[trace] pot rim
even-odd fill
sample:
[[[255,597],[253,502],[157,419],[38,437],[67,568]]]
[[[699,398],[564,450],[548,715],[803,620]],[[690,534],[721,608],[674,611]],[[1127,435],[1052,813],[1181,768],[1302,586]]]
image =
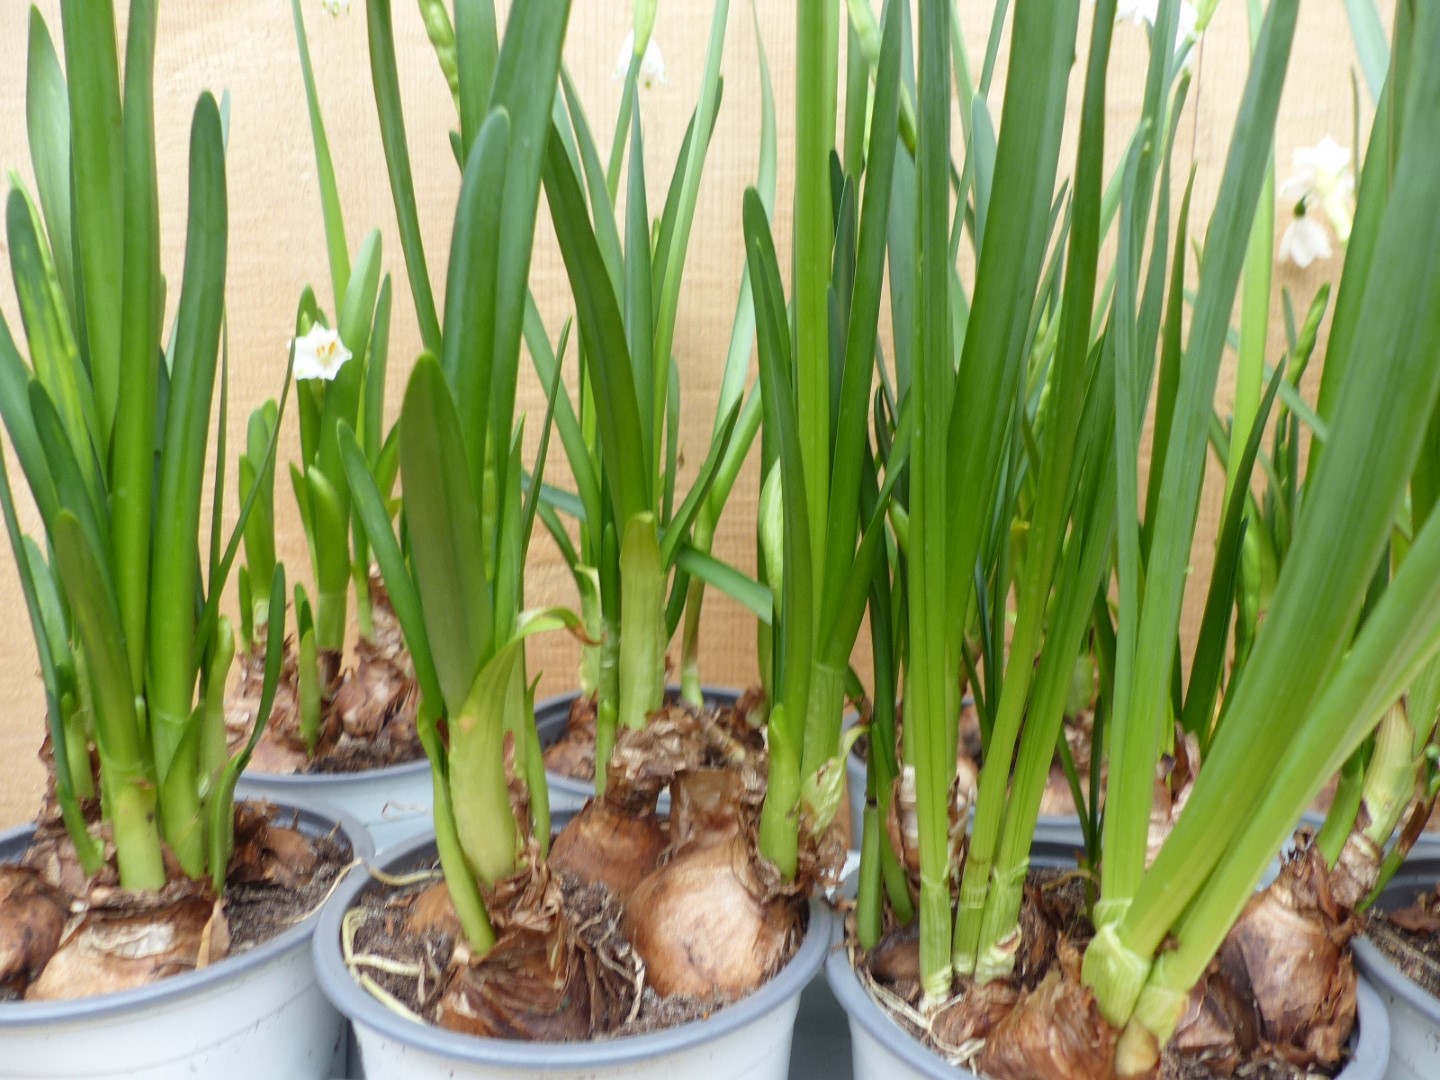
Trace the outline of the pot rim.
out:
[[[534,710],[537,726],[551,723],[563,725],[568,716],[571,705],[580,697],[580,691],[575,689],[548,697],[537,702]],[[547,782],[551,788],[567,795],[588,798],[594,794],[594,780],[581,780],[546,769]],[[743,695],[743,691],[735,688],[704,684],[702,688],[702,696],[709,700],[732,705]],[[680,687],[676,684],[667,684],[665,693],[679,695]],[[544,745],[544,731],[540,737]]]
[[[356,782],[372,783],[378,780],[410,778],[421,773],[429,774],[430,764],[428,757],[422,756],[414,760],[355,772],[339,773],[270,773],[246,769],[241,773],[239,783],[251,789],[274,788],[279,792],[288,792],[282,796],[289,799],[288,789],[323,787],[337,787]]]
[[[952,1064],[914,1039],[882,1009],[862,986],[841,937],[844,927],[836,927],[836,946],[826,963],[826,980],[851,1023],[859,1023],[868,1034],[911,1068],[933,1080],[956,1080],[967,1076],[979,1080],[977,1074]],[[1380,1080],[1390,1053],[1390,1029],[1384,1005],[1366,978],[1368,971],[1357,979],[1357,1007],[1356,1026],[1350,1060],[1335,1080]],[[1032,866],[1073,865],[1073,858],[1067,858],[1067,850],[1073,853],[1073,846],[1057,838],[1037,837],[1032,846]],[[1379,1066],[1374,1072],[1363,1074],[1352,1071],[1358,1064],[1374,1062]]]
[[[628,1037],[572,1043],[528,1042],[468,1036],[406,1019],[378,1003],[355,982],[343,962],[339,947],[341,919],[372,880],[365,865],[353,869],[322,912],[313,943],[317,979],[329,1000],[347,1019],[402,1044],[461,1063],[497,1066],[525,1072],[625,1065],[661,1057],[711,1042],[762,1018],[789,999],[797,997],[823,965],[832,937],[829,906],[814,898],[810,902],[810,921],[804,940],[790,961],[772,978],[752,994],[704,1018],[661,1031]],[[377,863],[382,870],[399,867],[434,850],[434,836],[416,838],[386,852]]]
[[[1354,939],[1353,946],[1357,964],[1364,976],[1408,1005],[1432,1024],[1440,1026],[1440,1000],[1411,979],[1382,951],[1362,935]],[[1440,857],[1431,855],[1421,858],[1408,860],[1402,864],[1400,874],[1405,876],[1392,881],[1381,894],[1381,903],[1395,890],[1416,888],[1408,879],[1415,875],[1433,881],[1440,877]]]
[[[91,997],[49,1002],[9,1002],[0,1004],[0,1031],[38,1026],[100,1020],[157,1007],[212,990],[305,946],[319,924],[320,917],[328,904],[328,900],[289,929],[243,953],[232,955],[202,969],[175,975],[146,986]],[[373,859],[374,848],[367,831],[352,815],[320,802],[288,798],[276,806],[281,812],[296,811],[302,830],[312,835],[323,835],[338,827],[350,843],[353,857],[367,861]],[[34,832],[33,823],[0,833],[0,851],[8,856],[10,848],[20,843],[28,844]],[[246,801],[266,801],[247,795],[240,797]]]

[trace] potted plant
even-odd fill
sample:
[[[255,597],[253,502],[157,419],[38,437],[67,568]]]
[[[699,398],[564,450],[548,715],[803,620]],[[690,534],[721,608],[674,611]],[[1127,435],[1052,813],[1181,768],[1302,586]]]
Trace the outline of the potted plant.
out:
[[[673,348],[681,285],[705,160],[718,112],[727,3],[716,4],[700,96],[670,181],[663,213],[651,223],[638,92],[655,13],[639,4],[632,48],[625,57],[623,97],[607,165],[603,164],[581,101],[567,75],[564,80],[565,110],[557,112],[558,134],[570,148],[609,280],[576,280],[576,291],[613,287],[624,323],[624,345],[633,363],[612,382],[590,376],[589,364],[582,364],[578,406],[555,376],[555,363],[542,337],[532,342],[539,317],[527,308],[526,338],[542,384],[555,389],[554,415],[577,490],[542,490],[541,516],[574,576],[591,644],[583,646],[578,691],[541,703],[537,716],[556,798],[576,807],[605,792],[607,763],[618,731],[637,730],[669,699],[694,710],[720,706],[728,716],[740,697],[739,691],[701,688],[698,659],[701,610],[706,578],[736,579],[709,557],[716,525],[760,426],[760,406],[755,393],[742,403],[749,353],[754,341],[754,312],[748,279],[743,279],[708,448],[689,492],[676,491],[681,466],[680,383]],[[761,44],[762,115],[760,173],[772,201],[775,179],[773,107]],[[666,648],[683,622],[679,690],[666,693]],[[626,197],[624,220],[616,219],[623,165]],[[576,522],[579,543],[571,539],[560,514]],[[639,432],[636,440],[616,426],[617,415]],[[590,343],[581,334],[580,351],[610,346]]]
[[[224,452],[219,450],[207,549],[201,546],[203,483],[217,373],[222,433],[226,408],[223,324],[227,237],[224,123],[220,104],[202,94],[192,121],[186,257],[173,330],[164,336],[153,113],[156,4],[136,3],[130,13],[122,94],[113,10],[63,8],[67,80],[44,21],[32,13],[26,104],[40,204],[17,186],[7,199],[6,224],[29,362],[0,320],[1,415],[43,523],[43,545],[21,534],[7,473],[0,467],[0,500],[29,613],[46,691],[52,792],[34,827],[7,836],[0,847],[6,1002],[0,1012],[12,1075],[179,1076],[206,1068],[278,1068],[293,1075],[324,1076],[342,1047],[340,1019],[318,991],[306,956],[314,911],[350,860],[370,852],[365,835],[346,818],[297,804],[287,809],[234,802],[235,783],[254,746],[254,738],[232,756],[224,739],[223,691],[234,652],[234,635],[218,606],[240,539],[222,532]],[[268,615],[277,632],[283,625],[284,571],[276,566]],[[267,709],[280,671],[279,647],[268,650],[262,697]],[[173,1029],[174,1039],[155,1040],[156,1023]]]
[[[550,414],[525,489],[514,409],[524,298],[542,170],[571,276],[580,283],[602,259],[564,143],[552,133],[549,97],[532,92],[537,74],[557,83],[567,9],[532,5],[514,9],[489,70],[474,64],[480,53],[458,53],[462,102],[466,80],[489,75],[488,111],[462,111],[460,142],[466,163],[453,237],[439,356],[422,356],[410,378],[400,422],[399,455],[405,510],[403,536],[397,537],[354,435],[342,426],[340,440],[351,489],[411,651],[421,689],[419,728],[434,776],[435,842],[403,845],[383,865],[385,888],[358,874],[339,893],[316,957],[329,994],[353,1022],[368,1076],[417,1067],[495,1076],[522,1067],[571,1068],[588,1076],[614,1062],[629,1070],[641,1058],[653,1068],[710,1059],[720,1039],[747,1046],[724,1075],[779,1075],[788,1062],[789,1034],[799,990],[818,968],[830,936],[823,908],[805,906],[803,896],[776,895],[735,911],[723,900],[720,911],[739,920],[738,951],[749,948],[749,972],[768,985],[741,1005],[643,1039],[611,1038],[663,996],[693,1019],[749,988],[667,983],[650,955],[640,979],[644,914],[675,905],[650,884],[653,903],[614,894],[601,918],[582,918],[573,878],[563,876],[550,844],[553,823],[524,662],[524,638],[545,629],[582,629],[580,618],[560,609],[522,612],[525,547],[538,511]],[[611,332],[619,323],[614,295],[595,297],[578,290],[590,374],[598,380],[606,363],[630,365]],[[617,745],[610,776],[627,767],[658,776],[667,767],[668,733],[651,727]],[[704,849],[712,862],[736,843],[732,827],[691,816],[688,855]],[[447,944],[432,958],[442,975],[423,989],[405,974],[438,933]],[[766,939],[746,940],[747,917],[766,931],[771,911],[779,929]],[[396,896],[393,882],[415,882],[409,896]],[[371,19],[387,19],[384,5],[373,5]],[[436,853],[445,884],[434,881]]]
[[[302,295],[295,329],[296,369],[302,460],[289,470],[311,561],[313,598],[297,581],[294,596],[297,634],[287,647],[278,702],[240,789],[264,797],[317,798],[352,813],[366,825],[380,848],[429,829],[430,782],[414,723],[418,692],[411,662],[353,506],[340,458],[338,431],[342,422],[355,431],[379,490],[389,499],[398,467],[395,429],[384,429],[384,396],[392,296],[389,274],[382,276],[380,235],[372,229],[351,260],[331,154],[311,65],[303,18],[296,0],[292,8],[320,188],[335,317],[334,327],[309,287]],[[227,704],[232,741],[245,740],[255,722],[266,641],[267,577],[274,560],[274,464],[260,453],[276,423],[273,403],[265,403],[251,417],[239,473],[242,498],[255,486],[260,492],[245,531],[246,562],[238,573],[243,641],[242,676]],[[352,587],[358,632],[350,666],[343,663]]]
[[[1172,394],[1152,523],[1138,516],[1137,445],[1161,319],[1168,212],[1159,139],[1132,144],[1127,156],[1114,296],[1090,386],[1112,395],[1088,422],[1090,453],[1076,467],[1112,499],[1080,496],[1062,550],[1081,569],[1114,531],[1119,600],[1106,736],[1109,751],[1098,894],[1076,902],[1096,930],[1047,966],[1021,913],[1048,905],[1020,901],[1026,859],[963,864],[957,912],[951,884],[946,688],[954,678],[944,611],[917,616],[915,601],[972,576],[969,547],[952,563],[935,510],[979,465],[946,440],[951,379],[963,388],[971,355],[1011,356],[981,347],[1034,286],[1038,247],[1020,238],[1040,227],[1049,196],[1073,29],[1037,8],[1016,7],[1012,55],[1029,57],[1034,78],[1009,85],[986,230],[1017,229],[1016,241],[983,249],[957,377],[946,352],[946,262],[921,263],[920,340],[935,343],[917,371],[937,382],[914,386],[940,425],[913,433],[908,527],[914,552],[935,553],[927,564],[908,564],[911,623],[905,749],[916,763],[920,868],[919,941],[888,957],[911,966],[909,1004],[947,1046],[985,1037],[977,1068],[994,1077],[1151,1075],[1167,1045],[1234,1060],[1260,1038],[1293,1061],[1338,1063],[1355,1020],[1357,991],[1346,945],[1355,928],[1319,848],[1303,845],[1266,891],[1253,891],[1311,797],[1374,727],[1435,651],[1435,617],[1426,562],[1440,535],[1421,526],[1391,583],[1356,630],[1356,620],[1420,454],[1440,386],[1433,364],[1434,277],[1410,221],[1433,217],[1434,186],[1426,182],[1435,78],[1411,70],[1391,133],[1389,190],[1371,197],[1358,268],[1342,282],[1336,306],[1350,309],[1349,334],[1331,337],[1325,359],[1337,372],[1322,465],[1308,477],[1305,508],[1248,661],[1226,690],[1225,712],[1183,812],[1150,864],[1150,830],[1156,766],[1179,710],[1170,704],[1175,635],[1221,351],[1269,158],[1275,113],[1294,28],[1295,5],[1275,2],[1256,29],[1255,56],[1204,253],[1191,326],[1166,393]],[[948,7],[922,6],[919,132],[921,170],[918,215],[933,236],[944,222],[948,115],[945,101]],[[1113,8],[1099,5],[1092,40],[1070,256],[1098,209],[1097,127]],[[1005,805],[1002,851],[1023,844],[1041,768],[1046,768],[1055,733],[1041,730],[1028,754],[1029,730],[994,802]],[[1170,49],[1153,50],[1147,121],[1158,132]],[[1418,12],[1404,48],[1424,48],[1440,21]],[[1162,4],[1152,40],[1173,41],[1179,5]],[[1160,181],[1149,274],[1142,279],[1141,262],[1155,184]],[[978,400],[955,391],[955,403],[1007,413],[1011,395]],[[1059,603],[1092,606],[1097,589],[1081,575],[1076,597],[1059,589]],[[1355,1075],[1380,1075],[1383,1048],[1346,1066]],[[851,961],[837,956],[829,970],[835,984],[854,987]],[[1383,1025],[1360,994],[1360,1040]],[[1003,303],[980,304],[992,273]],[[933,1054],[920,1075],[943,1075]],[[1183,292],[1171,279],[1172,313]],[[1372,358],[1363,376],[1351,357]],[[990,781],[980,776],[981,815]]]

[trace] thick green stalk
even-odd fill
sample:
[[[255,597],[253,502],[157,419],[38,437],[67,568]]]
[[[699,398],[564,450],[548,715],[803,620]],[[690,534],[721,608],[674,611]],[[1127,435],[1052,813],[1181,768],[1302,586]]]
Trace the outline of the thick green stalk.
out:
[[[638,730],[644,727],[649,714],[662,706],[664,699],[664,653],[666,644],[664,602],[664,576],[661,564],[654,515],[642,514],[631,519],[625,526],[620,555],[622,599],[620,619],[618,721],[625,729]],[[600,764],[597,755],[597,777]]]
[[[152,0],[139,0],[131,4],[125,69],[124,180],[124,263],[118,411],[124,420],[114,441],[114,468],[110,488],[116,588],[126,640],[137,645],[129,650],[132,681],[139,686],[144,678],[144,652],[138,645],[145,640],[149,596],[151,505],[154,459],[157,369],[156,355],[159,306],[156,299],[162,292],[154,136],[153,97],[154,45],[158,5]]]
[[[1231,774],[1203,770],[1195,792],[1204,784],[1222,788],[1232,800],[1237,790],[1264,790],[1258,806],[1246,799],[1247,814],[1237,833],[1228,835],[1225,854],[1174,929],[1169,947],[1159,954],[1135,1009],[1135,1020],[1163,1044],[1176,1023],[1191,987],[1198,981],[1303,808],[1374,726],[1377,719],[1440,647],[1440,530],[1431,525],[1424,533],[1347,656],[1304,721],[1278,769],[1260,789],[1239,788],[1230,782]]]
[[[1333,867],[1350,835],[1360,807],[1365,785],[1365,754],[1363,746],[1345,762],[1339,774],[1336,791],[1322,826],[1316,835],[1314,843],[1328,864]]]
[[[800,761],[784,701],[775,701],[771,707],[769,722],[770,737],[767,770],[767,787],[760,820],[758,846],[763,856],[777,867],[785,880],[793,880],[797,868],[798,854],[798,825],[796,814],[801,788]]]
[[[1131,645],[1122,649],[1108,743],[1112,751],[1104,840],[1106,871],[1100,919],[1107,922],[1124,911],[1140,887],[1144,864],[1154,769],[1165,734],[1175,641],[1206,457],[1205,446],[1219,366],[1257,200],[1269,165],[1271,141],[1297,14],[1296,0],[1277,0],[1271,6],[1257,47],[1209,235],[1220,239],[1207,252],[1178,391],[1152,544],[1145,570],[1143,601],[1131,634]],[[1134,450],[1118,435],[1117,458],[1123,462]],[[1138,578],[1125,592],[1139,601]]]
[[[829,96],[824,92],[833,62],[829,54],[835,20],[833,0],[798,0],[796,7],[796,144],[794,221],[793,293],[795,356],[794,380],[804,477],[805,498],[811,522],[817,523],[809,536],[811,566],[825,568],[826,531],[822,526],[828,515],[831,394],[828,291],[833,233],[829,157],[833,141],[836,106],[833,87]],[[818,590],[812,600],[817,619],[822,598]]]
[[[199,569],[196,549],[211,401],[213,394],[226,271],[227,221],[224,148],[218,105],[205,93],[195,109],[190,148],[191,175],[185,264],[177,318],[167,413],[156,500],[153,565],[165,571],[152,577],[147,682],[151,737],[159,780],[164,781],[191,714],[196,674],[194,633]]]
[[[57,514],[51,526],[57,570],[72,608],[78,637],[85,652],[94,698],[96,737],[101,756],[103,780],[122,887],[157,892],[167,881],[155,818],[155,778],[149,771],[142,745],[136,699],[119,628],[119,615],[112,596],[106,589],[97,555],[77,518],[66,509]]]
[[[206,678],[202,725],[198,758],[198,784],[202,795],[207,796],[214,792],[220,776],[229,760],[225,722],[225,708],[226,684],[236,650],[235,634],[228,618],[221,617],[217,624],[214,650]]]
[[[910,469],[910,530],[915,542],[909,564],[910,665],[907,671],[904,760],[915,769],[920,836],[920,975],[926,1000],[934,1002],[948,996],[951,983],[951,913],[948,860],[948,788],[954,759],[946,760],[947,730],[957,719],[948,712],[949,684],[957,681],[945,632],[954,623],[946,609],[949,571],[968,576],[967,568],[946,565],[947,520],[946,448],[952,375],[950,347],[948,234],[949,105],[949,0],[921,0],[919,31],[919,132],[916,156],[918,204],[916,217],[919,272],[919,353],[913,374],[912,399],[916,401]]]
[[[1263,370],[1268,334],[1274,252],[1275,204],[1275,176],[1272,156],[1258,202],[1246,253],[1241,296],[1239,339],[1231,437],[1231,447],[1243,447],[1257,418],[1264,379]],[[1241,455],[1233,451],[1227,460],[1226,499],[1236,484]],[[1258,4],[1249,6],[1252,51],[1258,38],[1260,24]]]
[[[1217,737],[1185,812],[1145,879],[1122,923],[1108,939],[1103,932],[1086,952],[1086,976],[1111,1022],[1126,1020],[1134,1000],[1108,984],[1103,972],[1118,957],[1127,968],[1148,961],[1185,913],[1202,909],[1196,895],[1216,865],[1237,863],[1234,835],[1243,827],[1284,830],[1306,800],[1295,801],[1317,778],[1334,771],[1354,746],[1335,738],[1335,727],[1314,736],[1335,759],[1322,773],[1319,765],[1285,790],[1277,776],[1320,723],[1311,714],[1335,709],[1324,681],[1340,662],[1418,454],[1440,384],[1440,370],[1431,362],[1440,339],[1440,268],[1436,259],[1440,221],[1433,212],[1434,155],[1440,143],[1440,71],[1426,70],[1412,90],[1407,117],[1413,139],[1400,159],[1392,202],[1381,229],[1354,348],[1362,355],[1385,357],[1385,362],[1347,376],[1321,467],[1308,481],[1305,516],[1277,585],[1274,601],[1250,663],[1231,694],[1230,716]],[[1388,602],[1411,604],[1421,592],[1408,572],[1423,549],[1419,539],[1360,636],[1366,643]],[[1257,55],[1265,54],[1265,34],[1293,27],[1293,5],[1272,5]],[[1268,821],[1236,792],[1263,791],[1280,800]],[[1346,720],[1370,721],[1399,694],[1398,686],[1376,705],[1349,711]],[[1427,9],[1420,40],[1440,47],[1440,14]],[[1351,673],[1362,648],[1357,642],[1342,670]],[[1253,864],[1247,863],[1233,871],[1242,884]],[[1276,724],[1274,717],[1297,717],[1291,724]],[[1265,862],[1253,863],[1257,878]]]
[[[95,391],[97,445],[108,449],[119,397],[122,317],[122,269],[127,263],[124,234],[123,126],[113,0],[64,0],[61,8],[71,120],[71,156],[75,235],[84,303],[85,351]]]
[[[700,620],[705,588],[704,582],[692,577],[687,585],[680,665],[682,699],[697,708],[704,704],[699,671]],[[707,502],[696,521],[691,539],[691,546],[707,555],[712,549],[714,528]]]

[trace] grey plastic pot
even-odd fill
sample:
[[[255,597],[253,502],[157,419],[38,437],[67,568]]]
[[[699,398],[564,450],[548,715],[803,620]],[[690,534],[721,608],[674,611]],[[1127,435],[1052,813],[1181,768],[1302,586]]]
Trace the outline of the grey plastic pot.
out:
[[[297,800],[330,807],[356,820],[368,833],[378,854],[402,842],[433,831],[433,789],[429,761],[423,757],[415,761],[356,773],[336,774],[272,774],[249,771],[242,774],[236,789],[240,796],[287,804]]]
[[[855,1080],[979,1080],[978,1074],[954,1065],[913,1039],[879,1006],[859,982],[846,949],[837,947],[826,962],[826,978],[834,995],[847,1014],[851,1032]],[[1388,1075],[1385,1069],[1390,1058],[1390,1025],[1379,997],[1363,977],[1357,987],[1358,1012],[1356,1033],[1352,1038],[1352,1058],[1335,1080],[1380,1080]],[[1037,840],[1032,849],[1032,866],[1061,867],[1075,865],[1072,850],[1063,841]],[[1440,1072],[1418,1074],[1426,1080],[1436,1080]]]
[[[315,1080],[339,1074],[345,1063],[345,1023],[317,985],[309,946],[320,914],[315,913],[270,941],[204,969],[171,977],[147,987],[73,1001],[0,1003],[0,1078],[26,1080],[85,1077],[94,1080],[177,1080],[196,1077],[234,1078],[263,1076],[270,1080]],[[338,825],[359,859],[373,855],[368,835],[354,819],[333,809],[294,801],[280,809],[297,813],[300,828],[309,835],[327,835]],[[34,830],[27,827],[0,834],[0,862],[19,860]]]
[[[355,868],[322,914],[314,942],[314,963],[321,986],[332,1002],[352,1023],[358,1055],[352,1057],[352,1067],[369,1080],[427,1080],[431,1078],[494,1078],[541,1075],[548,1080],[678,1080],[784,1080],[788,1073],[792,1034],[801,992],[820,969],[833,937],[829,907],[812,901],[808,932],[797,953],[775,977],[753,994],[701,1020],[656,1033],[587,1043],[535,1043],[470,1037],[409,1020],[383,1006],[357,984],[344,965],[340,944],[341,919],[373,881],[365,868]],[[434,839],[407,842],[380,861],[380,869],[396,872],[434,855]],[[571,815],[557,812],[556,825]]]
[[[1388,1077],[1392,1080],[1433,1080],[1440,1075],[1440,1000],[1410,979],[1383,953],[1365,937],[1359,937],[1354,946],[1357,966],[1376,989],[1388,1015],[1391,1031],[1391,1057]],[[1428,853],[1407,859],[1378,899],[1377,906],[1384,911],[1395,910],[1412,902],[1416,894],[1433,889],[1440,876],[1440,855]]]
[[[560,740],[565,731],[572,705],[580,697],[577,690],[546,699],[538,703],[535,710],[537,730],[542,748],[547,748]],[[547,771],[547,781],[552,811],[579,810],[594,794],[593,781],[580,780]],[[707,704],[717,707],[735,705],[742,693],[734,689],[704,686],[701,691]],[[661,793],[659,808],[668,812],[669,791]],[[666,692],[672,699],[679,696],[679,687],[670,686]]]

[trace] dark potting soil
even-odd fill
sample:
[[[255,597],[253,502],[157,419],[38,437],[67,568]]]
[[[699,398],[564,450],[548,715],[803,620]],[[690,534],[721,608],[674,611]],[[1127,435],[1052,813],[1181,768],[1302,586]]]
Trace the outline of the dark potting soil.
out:
[[[236,845],[223,898],[226,951],[215,963],[254,949],[299,924],[322,906],[353,859],[351,845],[338,829],[326,835],[308,836],[299,830],[296,816],[264,803],[248,802],[236,806]],[[159,895],[126,894],[120,891],[113,861],[88,880],[75,861],[74,850],[58,823],[46,821],[17,865],[34,875],[67,908],[61,945],[74,933],[82,933],[91,917],[127,920],[136,927],[145,925],[146,913],[153,911],[159,927],[168,924],[178,905],[198,901],[208,910],[213,900],[206,883],[172,880]],[[16,977],[24,968],[11,968],[10,977],[0,983],[0,1002],[22,1000],[26,989],[49,969],[54,940],[43,952],[30,953],[29,974]],[[62,991],[58,996],[81,997],[125,987],[106,983],[95,968],[96,982],[60,976],[61,981],[48,989]],[[193,969],[195,954],[178,945],[168,966],[158,967],[159,980]],[[7,931],[27,934],[27,909],[20,908]],[[110,960],[126,962],[124,947],[109,952]],[[92,963],[104,965],[110,961],[98,957]]]
[[[304,771],[306,775],[327,774],[352,774],[409,763],[424,758],[424,751],[412,723],[397,733],[392,731],[393,724],[387,724],[377,737],[371,738],[358,738],[342,733],[333,747],[326,753],[312,760]]]
[[[1086,913],[1089,903],[1087,878],[1079,872],[1050,868],[1035,868],[1029,872],[1021,923],[1025,930],[1025,942],[1017,954],[1023,961],[1017,968],[1016,981],[1026,989],[1037,985],[1055,959],[1053,949],[1047,963],[1025,967],[1023,959],[1031,954],[1031,928],[1049,922],[1066,942],[1081,950],[1095,933]],[[1157,1080],[1215,1080],[1218,1074],[1248,1080],[1314,1080],[1335,1075],[1343,1065],[1333,1070],[1298,1067],[1276,1056],[1259,1051],[1253,1060],[1242,1061],[1232,1072],[1219,1073],[1199,1057],[1167,1048],[1162,1055]],[[980,1044],[967,1045],[968,1058],[958,1059],[938,1043],[932,1031],[916,1022],[919,1014],[908,1008],[915,1002],[902,1003],[892,995],[877,992],[872,979],[862,976],[861,983],[891,1020],[932,1051],[975,1070],[974,1055],[979,1054]],[[1036,896],[1044,896],[1044,914],[1037,913]]]
[[[365,974],[412,1012],[433,1024],[444,977],[456,945],[455,935],[435,928],[418,934],[404,929],[404,914],[416,897],[441,879],[438,860],[431,858],[393,876],[400,878],[424,874],[423,879],[404,885],[381,884],[364,892],[357,905],[364,913],[355,931],[353,953],[398,962],[394,965],[420,974],[401,974],[366,965]],[[643,969],[621,930],[624,908],[602,883],[587,884],[571,873],[559,876],[566,909],[585,942],[600,956],[619,965],[632,989],[627,994],[628,1021],[615,1030],[593,1036],[598,1041],[657,1032],[704,1018],[732,1003],[718,996],[703,998],[681,995],[661,996],[643,980]],[[633,987],[640,987],[637,1003]]]
[[[1436,892],[1419,896],[1412,907],[1393,914],[1372,911],[1365,933],[1373,944],[1412,981],[1435,997],[1440,998],[1440,913],[1436,913]]]
[[[275,938],[319,909],[330,896],[338,880],[351,865],[353,854],[349,843],[338,829],[323,836],[306,838],[315,857],[315,864],[307,879],[292,885],[275,881],[227,884],[225,895],[225,911],[231,937],[231,956],[246,951]],[[271,819],[275,824],[295,827],[296,822],[282,812]]]

